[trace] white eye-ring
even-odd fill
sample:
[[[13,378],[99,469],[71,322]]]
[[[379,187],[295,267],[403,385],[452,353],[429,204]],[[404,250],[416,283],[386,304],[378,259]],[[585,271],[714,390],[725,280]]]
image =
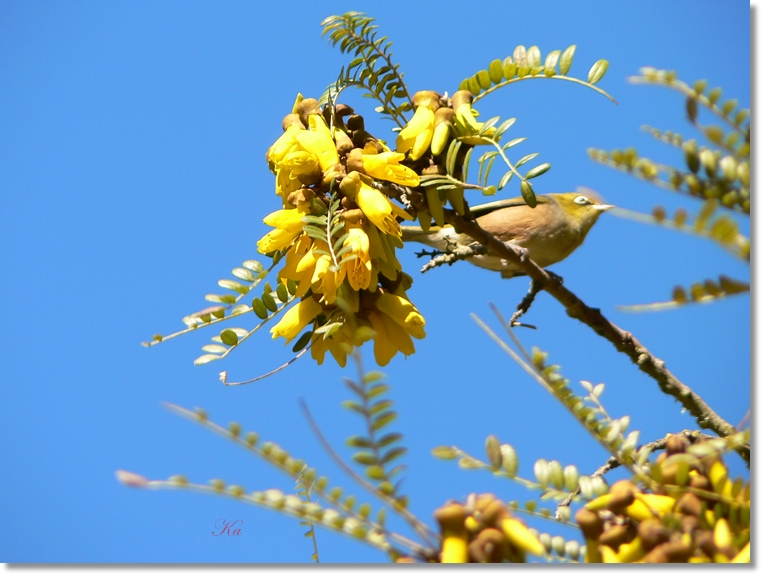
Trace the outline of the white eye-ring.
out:
[[[580,196],[575,197],[574,202],[581,205],[589,205],[593,204],[593,201],[592,201],[587,197],[583,195],[578,195]]]

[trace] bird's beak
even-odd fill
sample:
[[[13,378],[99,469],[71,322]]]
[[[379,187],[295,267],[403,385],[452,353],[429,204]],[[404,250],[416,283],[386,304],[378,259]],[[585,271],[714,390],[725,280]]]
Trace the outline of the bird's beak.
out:
[[[604,204],[595,204],[590,207],[592,207],[596,210],[601,212],[609,210],[615,207],[614,205]]]

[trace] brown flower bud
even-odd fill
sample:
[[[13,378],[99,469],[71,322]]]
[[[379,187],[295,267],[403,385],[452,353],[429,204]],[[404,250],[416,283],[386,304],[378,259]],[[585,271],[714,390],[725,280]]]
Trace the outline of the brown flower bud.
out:
[[[482,563],[498,563],[502,562],[506,555],[507,541],[503,532],[494,528],[486,528],[480,532],[476,538],[468,545],[469,557],[471,561]]]
[[[656,518],[643,520],[638,526],[638,534],[646,550],[650,550],[659,545],[669,540],[669,530]]]
[[[635,499],[635,493],[638,491],[635,485],[630,481],[625,479],[617,482],[612,485],[609,492],[612,497],[608,508],[614,511],[625,508],[632,504]]]
[[[660,546],[667,558],[668,562],[673,563],[686,563],[688,559],[692,554],[692,551],[690,546],[681,541],[671,541],[673,542],[668,542]]]
[[[364,130],[364,120],[362,116],[357,114],[353,114],[348,117],[345,123],[347,128],[353,131],[360,130]]]
[[[617,551],[620,545],[626,542],[630,539],[632,534],[630,529],[624,525],[614,525],[603,533],[599,538],[599,542],[603,545],[606,545]]]
[[[711,491],[711,484],[708,478],[703,475],[695,474],[690,477],[689,483],[689,487],[700,490]]]
[[[346,161],[346,166],[348,171],[351,172],[355,171],[364,174],[366,173],[364,169],[363,162],[363,151],[359,148],[354,148],[348,153]]]
[[[672,435],[667,439],[666,446],[666,453],[670,455],[677,453],[684,453],[690,444],[688,439],[681,435]]]
[[[292,113],[285,116],[282,121],[282,127],[285,132],[290,126],[296,126],[300,128],[304,128],[305,126],[300,119],[299,114]]]
[[[692,515],[684,515],[681,519],[681,528],[683,533],[692,534],[700,525],[700,521],[699,517]]]
[[[694,493],[687,492],[680,498],[676,504],[675,510],[676,512],[698,517],[700,514],[702,505],[700,500]]]
[[[703,531],[697,535],[695,539],[695,544],[710,560],[718,552],[718,548],[714,540],[714,534],[710,531]]]
[[[459,90],[453,94],[451,100],[452,104],[452,108],[455,110],[463,104],[472,104],[474,97],[473,93],[467,90]]]
[[[352,107],[346,104],[341,103],[336,105],[334,109],[334,113],[336,117],[341,118],[350,115],[354,113],[354,111]]]
[[[315,98],[305,98],[298,104],[297,108],[297,112],[302,122],[305,126],[309,125],[308,116],[311,114],[320,112],[318,102]]]
[[[497,524],[499,520],[505,517],[509,513],[506,506],[501,500],[492,500],[482,511],[482,520],[483,524],[492,526]],[[480,508],[479,503],[477,503],[477,508]]]
[[[596,512],[581,508],[576,512],[575,519],[587,540],[593,540],[597,541],[603,531],[603,521]]]
[[[435,510],[434,515],[435,519],[439,522],[442,532],[458,532],[465,531],[464,523],[467,516],[466,508],[461,503],[451,503]]]

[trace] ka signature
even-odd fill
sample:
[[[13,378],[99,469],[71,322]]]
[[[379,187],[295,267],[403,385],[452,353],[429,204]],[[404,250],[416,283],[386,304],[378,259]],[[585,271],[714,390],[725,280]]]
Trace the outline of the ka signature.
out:
[[[244,523],[243,520],[227,521],[222,517],[215,522],[215,531],[211,532],[213,536],[219,536],[226,534],[229,536],[239,536],[241,533],[241,527]]]

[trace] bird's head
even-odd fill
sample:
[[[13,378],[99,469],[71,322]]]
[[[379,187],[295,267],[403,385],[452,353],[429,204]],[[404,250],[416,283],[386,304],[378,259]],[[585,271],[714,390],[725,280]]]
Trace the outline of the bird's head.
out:
[[[613,205],[603,203],[602,200],[589,192],[584,194],[577,192],[568,192],[570,193],[552,194],[568,220],[579,226],[586,232],[590,229],[597,219],[600,214],[614,207]]]

